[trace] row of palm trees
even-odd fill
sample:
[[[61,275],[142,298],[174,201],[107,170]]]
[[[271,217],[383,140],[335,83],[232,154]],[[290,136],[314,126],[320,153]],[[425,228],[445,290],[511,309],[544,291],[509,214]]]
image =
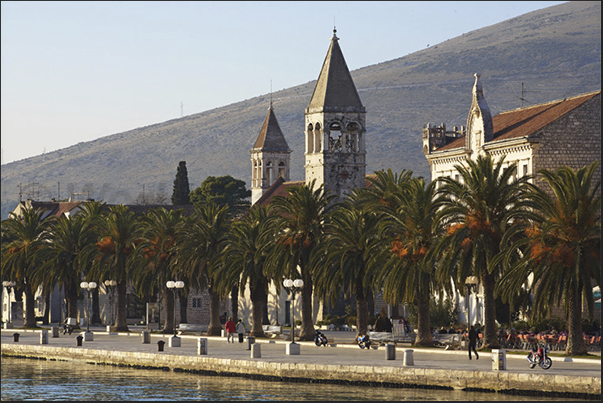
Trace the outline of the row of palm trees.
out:
[[[408,172],[380,171],[369,177],[370,187],[355,190],[339,202],[313,183],[291,187],[287,197],[277,196],[268,206],[254,206],[241,216],[231,216],[228,207],[209,203],[197,206],[191,215],[158,207],[139,217],[122,205],[107,208],[100,202],[85,202],[81,214],[42,221],[42,212],[26,211],[21,219],[12,217],[2,222],[2,276],[22,283],[26,300],[26,327],[33,314],[33,293],[39,285],[51,290],[57,284],[65,289],[69,316],[77,314],[78,283],[83,279],[117,279],[117,310],[115,330],[126,331],[126,284],[132,285],[140,297],[162,293],[167,304],[165,332],[174,331],[174,297],[164,285],[169,278],[183,280],[189,289],[206,290],[210,296],[210,321],[207,335],[220,335],[219,301],[227,295],[234,297],[249,288],[252,307],[252,335],[262,337],[262,316],[271,284],[280,285],[284,278],[301,278],[305,282],[301,292],[301,340],[313,339],[312,303],[315,296],[324,301],[343,295],[356,298],[358,331],[368,329],[368,301],[374,290],[381,290],[387,301],[417,306],[417,345],[432,346],[428,301],[463,289],[467,276],[478,276],[484,290],[484,348],[499,348],[494,303],[497,296],[510,303],[526,289],[534,293],[535,314],[546,315],[553,306],[565,306],[568,316],[567,355],[586,353],[581,327],[583,296],[592,315],[592,286],[600,284],[600,181],[592,183],[598,162],[575,171],[567,167],[541,172],[542,186],[533,185],[534,177],[515,178],[516,165],[486,156],[456,167],[461,179],[442,178],[429,182]]]

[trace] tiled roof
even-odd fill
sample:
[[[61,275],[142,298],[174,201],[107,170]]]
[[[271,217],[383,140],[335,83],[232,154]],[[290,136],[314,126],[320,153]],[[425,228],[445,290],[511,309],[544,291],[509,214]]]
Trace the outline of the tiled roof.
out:
[[[493,141],[507,140],[509,139],[526,137],[532,135],[551,123],[565,115],[596,96],[600,95],[600,90],[574,97],[518,109],[501,113],[493,117],[494,137]],[[437,149],[436,151],[442,151],[465,147],[465,137],[463,136],[444,146]]]

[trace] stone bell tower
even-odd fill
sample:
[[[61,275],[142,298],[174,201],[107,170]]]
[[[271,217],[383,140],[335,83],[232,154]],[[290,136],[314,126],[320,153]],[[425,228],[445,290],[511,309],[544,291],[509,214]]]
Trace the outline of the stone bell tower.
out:
[[[254,146],[250,151],[251,155],[252,168],[251,191],[252,192],[251,201],[252,206],[257,201],[274,182],[277,178],[282,177],[285,181],[289,181],[290,177],[290,150],[276,118],[271,102],[264,122]]]
[[[339,39],[334,28],[333,36],[310,102],[305,112],[305,180],[308,185],[315,178],[317,186],[324,184],[325,189],[340,199],[354,188],[365,187],[366,165],[366,146],[365,142],[366,124],[366,111],[361,101],[338,43]]]

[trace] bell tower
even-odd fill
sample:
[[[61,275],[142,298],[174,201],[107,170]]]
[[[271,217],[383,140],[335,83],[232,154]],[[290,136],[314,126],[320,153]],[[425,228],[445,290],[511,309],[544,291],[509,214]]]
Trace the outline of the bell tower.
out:
[[[365,187],[366,165],[366,146],[365,142],[366,126],[366,110],[361,101],[344,58],[334,28],[333,36],[310,102],[305,111],[305,180],[308,185],[315,178],[317,186],[324,184],[325,190],[336,196],[339,200],[354,188]]]
[[[271,101],[267,114],[254,146],[250,151],[251,155],[252,168],[251,191],[251,204],[253,205],[278,178],[282,177],[285,181],[289,181],[290,177],[290,150],[276,118]]]

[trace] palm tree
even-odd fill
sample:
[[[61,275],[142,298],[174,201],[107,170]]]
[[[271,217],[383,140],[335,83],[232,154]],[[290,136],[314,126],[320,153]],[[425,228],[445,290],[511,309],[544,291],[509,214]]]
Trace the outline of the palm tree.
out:
[[[225,289],[230,289],[234,283],[243,296],[247,284],[249,286],[252,308],[252,327],[249,335],[256,337],[265,337],[262,326],[264,309],[267,298],[270,281],[265,263],[274,239],[274,227],[273,222],[275,217],[270,215],[267,206],[255,206],[244,216],[238,220],[234,221],[230,229],[227,242],[222,253],[224,261],[222,266],[218,269],[216,278],[221,279],[220,283],[224,285]]]
[[[175,263],[177,256],[177,248],[176,241],[180,236],[183,229],[184,221],[182,214],[184,210],[168,210],[164,208],[151,209],[141,220],[141,224],[143,231],[141,240],[135,250],[135,257],[133,261],[132,279],[138,294],[147,296],[152,294],[155,290],[160,290],[166,303],[166,315],[163,333],[170,334],[175,331],[175,323],[174,310],[175,304],[174,293],[166,287],[166,281],[178,279],[179,274]]]
[[[78,214],[86,218],[86,220],[91,221],[95,231],[98,231],[98,223],[100,219],[101,221],[106,210],[106,204],[107,203],[93,200],[88,200],[78,206],[79,212]],[[99,298],[100,288],[96,287],[91,291],[92,301],[91,323],[100,323],[100,313]],[[87,267],[86,272],[90,269]]]
[[[178,249],[178,263],[181,267],[182,272],[191,282],[191,287],[202,290],[207,288],[210,298],[210,322],[208,328],[207,335],[211,336],[220,335],[222,327],[220,323],[220,292],[215,286],[215,272],[221,264],[220,253],[225,244],[230,224],[228,205],[219,208],[213,201],[200,205],[196,206],[190,220],[186,224],[179,241],[177,239]]]
[[[99,223],[99,241],[93,246],[86,248],[85,255],[93,262],[93,266],[88,275],[103,279],[115,279],[117,283],[117,308],[115,327],[111,330],[125,332],[129,331],[127,324],[127,312],[126,308],[127,298],[127,289],[132,253],[140,239],[142,229],[137,216],[125,205],[110,206],[110,211]]]
[[[440,190],[445,197],[443,209],[438,217],[447,228],[447,232],[433,250],[430,261],[438,265],[436,269],[439,281],[450,295],[453,291],[449,282],[451,278],[457,289],[462,289],[468,276],[477,276],[483,286],[484,304],[484,348],[499,348],[496,325],[494,287],[503,272],[504,267],[495,257],[500,251],[501,238],[511,224],[527,212],[529,205],[525,195],[532,187],[529,182],[530,176],[523,176],[518,179],[513,179],[518,165],[512,162],[506,169],[503,164],[504,156],[494,163],[492,156],[478,156],[477,160],[467,160],[467,166],[459,165],[454,166],[461,176],[460,182],[450,178],[440,178],[442,186]]]
[[[78,311],[79,286],[82,276],[86,271],[89,265],[88,261],[82,259],[84,250],[95,244],[97,240],[95,229],[91,221],[83,215],[77,214],[72,217],[62,216],[52,222],[49,230],[50,234],[47,245],[40,250],[40,258],[43,263],[35,269],[33,276],[38,282],[43,283],[45,288],[52,290],[56,284],[65,290],[65,296],[67,304],[67,317],[77,317]]]
[[[577,171],[565,166],[559,168],[555,171],[541,170],[542,180],[549,186],[549,192],[536,187],[530,196],[534,201],[536,209],[532,220],[520,222],[505,240],[511,240],[505,259],[506,264],[512,261],[511,267],[502,278],[498,288],[504,297],[511,300],[518,294],[529,275],[533,276],[531,287],[534,291],[533,307],[536,313],[544,314],[552,307],[564,305],[568,321],[568,335],[566,355],[579,355],[586,354],[587,350],[582,334],[582,298],[586,300],[591,320],[594,305],[592,287],[600,284],[601,265],[600,261],[601,215],[600,180],[593,184],[593,178],[598,164],[597,160],[589,166],[585,166]],[[521,250],[520,259],[514,259],[516,250]]]
[[[315,179],[309,184],[294,186],[288,189],[288,196],[275,196],[270,205],[278,216],[277,221],[277,244],[269,259],[268,264],[273,273],[283,273],[274,277],[280,279],[284,275],[294,278],[300,277],[304,282],[301,294],[302,327],[299,340],[314,340],[314,329],[312,308],[313,296],[313,275],[309,263],[311,251],[317,244],[323,230],[324,220],[333,196],[325,193],[322,185],[315,189]],[[291,324],[293,330],[296,324]]]
[[[429,308],[429,303],[434,292],[442,290],[435,280],[435,266],[426,259],[427,252],[432,248],[441,232],[441,222],[435,218],[442,205],[442,198],[437,193],[436,181],[427,184],[423,178],[414,178],[399,185],[397,192],[392,194],[391,202],[383,205],[378,209],[384,217],[380,224],[380,238],[387,241],[379,243],[387,246],[379,253],[372,254],[383,263],[377,282],[383,285],[384,296],[395,303],[405,302],[415,304],[417,308],[417,334],[414,345],[431,346],[432,342]]]
[[[373,274],[375,265],[369,263],[375,261],[369,257],[376,239],[379,216],[367,209],[360,208],[356,199],[360,189],[356,189],[350,196],[345,198],[340,207],[332,210],[328,217],[324,232],[318,244],[312,251],[311,263],[315,281],[315,293],[326,298],[330,295],[332,304],[342,290],[345,296],[353,295],[356,301],[357,323],[358,334],[366,332],[368,327],[368,305],[367,298],[374,286]]]
[[[43,220],[44,210],[24,209],[22,217],[17,217],[13,215],[9,218],[2,221],[2,233],[6,235],[9,241],[2,244],[2,258],[1,269],[3,278],[10,278],[23,288],[25,294],[24,327],[36,327],[36,321],[34,307],[34,294],[39,284],[32,275],[38,263],[38,253],[46,244],[49,234],[48,229],[51,219]],[[14,289],[22,288],[18,286]]]

